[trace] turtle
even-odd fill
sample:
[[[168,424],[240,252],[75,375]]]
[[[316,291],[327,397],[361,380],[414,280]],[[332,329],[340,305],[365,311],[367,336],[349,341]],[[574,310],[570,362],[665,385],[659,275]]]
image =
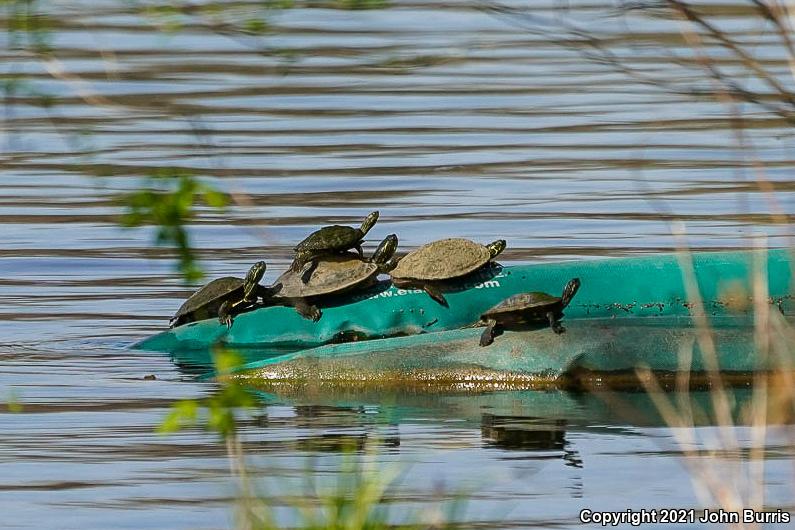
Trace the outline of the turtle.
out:
[[[394,285],[398,287],[422,289],[436,301],[447,308],[448,304],[442,292],[442,285],[437,282],[459,278],[474,272],[486,265],[505,249],[506,241],[501,239],[485,245],[461,238],[449,238],[428,243],[404,256],[390,273]]]
[[[230,327],[234,316],[242,310],[254,304],[259,297],[267,298],[270,294],[268,289],[258,284],[267,269],[264,261],[259,261],[251,267],[245,279],[229,276],[216,279],[208,283],[190,296],[177,311],[170,321],[170,327],[175,327],[189,322],[218,316],[219,321]]]
[[[564,316],[563,312],[577,292],[580,286],[580,278],[574,278],[566,284],[560,297],[553,296],[543,292],[531,292],[514,295],[504,300],[481,315],[479,325],[487,325],[480,338],[480,346],[487,346],[492,343],[503,325],[509,324],[527,324],[535,322],[549,322],[552,329],[557,335],[565,332],[565,328],[560,324],[560,319]]]
[[[381,243],[369,259],[361,259],[357,253],[351,252],[326,256],[319,259],[315,270],[308,283],[304,283],[299,272],[288,270],[277,279],[273,286],[279,285],[279,292],[273,296],[275,301],[283,300],[286,304],[295,307],[296,311],[306,318],[316,321],[323,315],[319,308],[311,302],[322,297],[369,286],[374,283],[379,273],[388,272],[395,264],[393,258],[399,241],[395,234],[390,234]]]
[[[295,256],[289,270],[293,272],[301,271],[307,263],[311,264],[309,268],[304,274],[302,280],[307,284],[317,265],[317,258],[324,255],[344,252],[353,249],[357,249],[360,259],[364,258],[361,244],[365,235],[378,220],[379,212],[374,211],[366,216],[359,228],[340,225],[325,226],[309,235],[294,248]]]

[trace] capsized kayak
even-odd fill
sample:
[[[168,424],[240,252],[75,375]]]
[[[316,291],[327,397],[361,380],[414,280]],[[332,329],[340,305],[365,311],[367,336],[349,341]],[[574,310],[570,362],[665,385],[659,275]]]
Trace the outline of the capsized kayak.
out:
[[[410,389],[428,392],[477,391],[538,388],[556,384],[567,375],[579,373],[633,373],[638,366],[661,372],[675,372],[682,369],[705,373],[711,367],[702,354],[693,320],[687,317],[661,317],[654,319],[581,319],[568,322],[566,334],[556,335],[550,330],[507,331],[486,348],[479,345],[480,328],[472,328],[410,336],[322,346],[247,364],[231,376],[259,388],[276,388],[287,385]],[[782,359],[773,356],[763,359],[755,354],[754,327],[747,317],[713,317],[710,331],[717,354],[719,369],[723,372],[749,374],[777,369],[786,361],[795,366],[795,359]],[[683,352],[690,357],[687,365],[682,365]]]
[[[388,282],[381,282],[369,291],[332,298],[322,305],[324,315],[317,323],[304,319],[290,307],[264,307],[239,315],[230,329],[214,320],[205,320],[170,329],[140,342],[133,348],[176,353],[193,350],[205,350],[218,343],[241,349],[304,348],[330,343],[343,337],[378,338],[452,330],[471,324],[483,312],[508,297],[518,293],[539,290],[558,295],[570,278],[579,277],[583,285],[566,312],[564,323],[580,319],[611,319],[623,321],[664,317],[690,316],[695,308],[688,301],[679,258],[675,255],[650,256],[536,264],[504,267],[493,265],[450,287],[445,293],[450,307],[443,307],[421,291],[395,288]],[[737,307],[730,307],[731,296],[750,291],[750,278],[754,259],[765,258],[771,299],[784,314],[792,314],[793,305],[790,289],[791,254],[787,249],[763,252],[705,252],[690,254],[697,283],[708,314],[715,317],[735,314]]]

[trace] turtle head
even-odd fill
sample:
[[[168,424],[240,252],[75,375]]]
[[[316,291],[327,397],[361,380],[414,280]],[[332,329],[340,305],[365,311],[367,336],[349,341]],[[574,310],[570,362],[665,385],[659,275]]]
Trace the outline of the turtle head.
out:
[[[485,246],[490,252],[492,259],[504,251],[507,245],[506,240],[501,239],[493,242]]]
[[[249,298],[259,284],[263,277],[266,270],[266,263],[263,261],[259,261],[252,266],[245,277],[244,284],[244,288],[245,298]]]
[[[563,307],[568,306],[570,302],[577,292],[579,288],[581,283],[579,278],[574,278],[568,282],[564,288],[563,293],[561,296],[561,299]]]
[[[367,233],[377,221],[379,217],[379,211],[374,211],[367,215],[367,216],[362,223],[360,229],[363,235]]]
[[[391,263],[398,246],[398,237],[394,234],[390,234],[383,240],[373,254],[370,260],[381,268],[385,268],[388,270],[395,267]]]

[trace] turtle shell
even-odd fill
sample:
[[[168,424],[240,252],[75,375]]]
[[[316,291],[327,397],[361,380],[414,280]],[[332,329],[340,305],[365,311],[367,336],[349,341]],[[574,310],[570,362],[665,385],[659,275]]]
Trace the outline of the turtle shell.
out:
[[[223,277],[214,280],[205,285],[190,296],[177,311],[171,321],[179,324],[182,319],[192,313],[200,313],[197,319],[206,318],[216,315],[219,308],[227,298],[238,290],[242,290],[244,283],[243,279],[235,277]]]
[[[379,268],[375,263],[367,262],[360,259],[358,254],[349,252],[344,254],[325,257],[319,261],[308,282],[304,284],[302,280],[302,272],[287,271],[278,278],[274,285],[281,283],[282,287],[274,297],[279,298],[300,298],[318,296],[345,291],[361,284],[377,275]]]
[[[311,250],[324,250],[347,249],[352,247],[362,240],[363,236],[361,229],[342,225],[332,225],[321,228],[309,235],[293,249],[297,252]]]
[[[528,293],[523,293],[512,296],[504,300],[484,313],[481,318],[489,318],[505,314],[523,311],[544,310],[549,310],[554,309],[554,306],[561,303],[562,299],[542,292],[532,292]]]
[[[491,254],[487,247],[467,239],[459,238],[450,238],[429,243],[409,253],[401,259],[396,267],[390,273],[392,277],[400,279],[435,280],[443,280],[463,276],[475,271],[487,263],[491,258]]]

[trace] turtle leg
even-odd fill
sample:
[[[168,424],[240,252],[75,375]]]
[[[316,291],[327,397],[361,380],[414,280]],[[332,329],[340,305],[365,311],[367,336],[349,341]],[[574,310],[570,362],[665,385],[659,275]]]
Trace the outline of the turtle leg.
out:
[[[226,324],[227,328],[231,328],[233,321],[233,317],[232,313],[235,305],[228,300],[227,299],[220,307],[218,311],[218,319],[221,324]]]
[[[445,307],[449,307],[449,305],[440,288],[440,287],[434,284],[426,282],[419,286],[434,300],[441,305]]]
[[[304,284],[308,283],[311,277],[318,265],[318,260],[315,258],[309,261],[310,265],[301,275],[301,280]]]
[[[228,329],[232,327],[234,318],[243,310],[255,305],[256,299],[253,301],[243,298],[237,301],[226,300],[218,309],[218,319],[221,324],[226,324]]]
[[[550,311],[546,315],[550,323],[552,330],[557,334],[562,334],[567,330],[561,324],[556,314]]]
[[[379,272],[384,273],[388,273],[396,267],[398,262],[394,258],[390,258],[387,262],[380,266]]]
[[[315,305],[310,303],[305,299],[299,298],[289,300],[298,313],[305,318],[316,322],[321,318],[322,314],[321,310]]]
[[[421,289],[427,293],[431,298],[444,307],[449,307],[449,306],[442,292],[440,287],[433,283],[402,279],[393,279],[392,280],[393,285],[402,289]]]
[[[267,305],[272,304],[271,298],[275,295],[280,292],[283,286],[280,282],[272,285],[268,287],[263,286],[259,286],[257,294],[261,300],[261,305]]]
[[[295,256],[289,268],[289,270],[293,272],[297,272],[301,270],[304,266],[308,260],[309,256],[305,253],[298,252]]]
[[[489,319],[485,328],[480,338],[480,346],[484,347],[492,344],[496,335],[496,330],[497,322],[493,319]]]

